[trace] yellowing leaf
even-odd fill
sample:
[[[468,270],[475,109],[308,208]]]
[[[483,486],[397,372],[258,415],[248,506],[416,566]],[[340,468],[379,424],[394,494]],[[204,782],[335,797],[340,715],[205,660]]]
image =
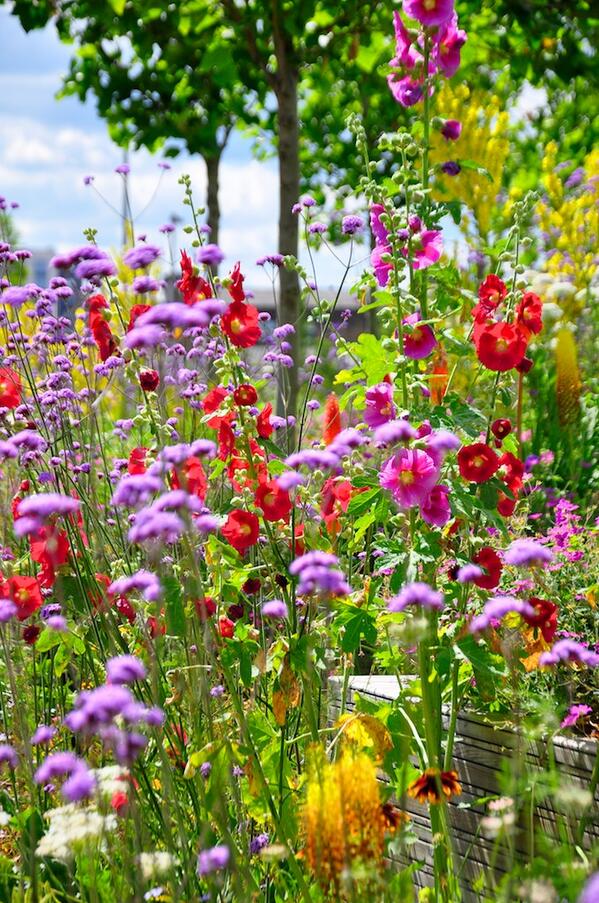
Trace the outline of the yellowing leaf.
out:
[[[375,758],[379,763],[383,759],[387,751],[391,749],[393,744],[388,729],[372,715],[361,713],[344,713],[337,721],[334,727],[341,731],[341,743],[349,745],[362,750],[368,749],[374,753]]]

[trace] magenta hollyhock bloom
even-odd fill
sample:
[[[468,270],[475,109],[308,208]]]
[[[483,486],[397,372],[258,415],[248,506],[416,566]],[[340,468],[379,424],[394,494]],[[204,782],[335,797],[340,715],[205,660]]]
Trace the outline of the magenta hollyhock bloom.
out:
[[[436,64],[445,77],[450,78],[458,70],[460,63],[460,52],[467,39],[466,31],[458,28],[457,16],[455,12],[443,25],[439,30],[436,40],[433,55]]]
[[[414,359],[422,359],[428,357],[436,346],[438,344],[433,331],[429,325],[419,325],[421,318],[419,313],[414,313],[403,319],[404,325],[408,327],[404,334],[404,352],[407,357]]]
[[[417,51],[412,49],[412,39],[401,18],[399,11],[395,10],[393,14],[396,46],[395,56],[390,65],[413,67],[416,61],[416,57],[421,58]]]
[[[561,723],[561,728],[572,727],[577,723],[579,719],[592,713],[592,709],[589,705],[580,704],[578,705],[572,705],[569,709],[567,714]]]
[[[380,218],[385,212],[384,206],[380,204],[373,204],[370,209],[370,226],[377,244],[388,245],[389,233],[385,225],[383,225]]]
[[[384,288],[387,284],[389,279],[389,275],[393,267],[392,263],[383,261],[382,254],[391,254],[392,250],[390,245],[378,245],[372,250],[370,260],[379,286]]]
[[[364,415],[364,421],[370,428],[376,428],[393,419],[395,415],[395,406],[393,402],[393,387],[385,381],[367,389],[366,394],[366,405]]]
[[[438,469],[430,456],[424,450],[401,448],[384,466],[379,476],[380,485],[390,491],[395,501],[403,508],[410,508],[422,504],[428,496],[436,481],[438,474]]]
[[[406,15],[418,21],[422,24],[428,27],[441,25],[449,19],[454,12],[454,0],[404,0],[403,8]]]
[[[449,488],[443,484],[434,485],[425,501],[420,506],[420,513],[424,521],[432,526],[442,527],[451,519],[451,509],[448,498],[449,492]]]
[[[421,100],[423,93],[423,87],[421,82],[415,80],[409,75],[399,78],[392,72],[387,78],[389,87],[395,100],[404,107],[411,107]]]
[[[412,266],[415,270],[427,268],[437,262],[440,258],[443,249],[441,232],[437,230],[426,230],[413,236],[410,247],[412,258]],[[402,250],[403,255],[408,257],[409,253],[407,244]]]

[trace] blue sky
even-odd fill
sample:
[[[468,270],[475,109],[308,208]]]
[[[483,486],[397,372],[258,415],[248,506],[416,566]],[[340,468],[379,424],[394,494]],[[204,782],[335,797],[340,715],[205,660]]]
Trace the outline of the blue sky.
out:
[[[83,180],[84,175],[94,174],[96,187],[114,207],[121,208],[121,177],[113,172],[122,159],[122,151],[110,142],[103,122],[96,113],[93,97],[83,104],[74,98],[55,99],[67,67],[71,48],[60,43],[52,26],[27,34],[5,7],[0,7],[0,194],[20,204],[14,218],[23,246],[64,250],[82,243],[82,229],[92,226],[98,229],[98,242],[106,248],[117,248],[122,230],[117,216]],[[237,134],[225,152],[221,173],[221,207],[223,214],[220,243],[227,256],[226,265],[241,260],[251,286],[265,282],[261,270],[253,265],[258,257],[276,251],[277,227],[277,170],[275,161],[258,162],[251,157],[250,142]],[[132,155],[130,185],[137,233],[147,233],[149,240],[163,241],[156,229],[174,213],[185,215],[178,177],[183,172],[191,174],[198,204],[203,202],[205,182],[202,159],[183,154],[171,162],[173,169],[163,175],[157,190],[161,172],[157,165],[159,158],[140,150]],[[322,285],[334,284],[340,268],[327,256],[318,255]]]

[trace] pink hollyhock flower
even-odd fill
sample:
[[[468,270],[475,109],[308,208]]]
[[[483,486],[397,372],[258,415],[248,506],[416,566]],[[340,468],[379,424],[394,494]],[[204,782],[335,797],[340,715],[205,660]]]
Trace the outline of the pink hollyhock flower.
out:
[[[381,204],[373,204],[370,209],[370,226],[376,241],[377,245],[388,245],[389,233],[385,225],[382,224],[380,217],[385,213],[385,207]]]
[[[575,725],[581,717],[584,717],[592,713],[592,709],[589,705],[580,704],[578,705],[572,705],[569,709],[567,714],[561,723],[561,728],[571,727]]]
[[[404,0],[403,8],[406,15],[417,20],[422,24],[429,27],[441,25],[449,19],[454,12],[454,0]]]
[[[366,390],[366,406],[364,416],[364,420],[367,425],[372,428],[376,428],[393,419],[395,415],[395,406],[393,403],[393,389],[391,385],[385,382],[382,382]]]
[[[380,485],[390,491],[395,501],[403,508],[411,508],[422,504],[428,496],[436,481],[438,474],[438,470],[430,456],[424,450],[401,448],[384,466],[379,476]]]
[[[419,313],[414,313],[405,318],[403,322],[408,328],[404,333],[404,352],[406,356],[415,359],[423,359],[430,355],[437,344],[432,328],[428,325],[418,325],[421,318]]]
[[[437,262],[440,258],[443,249],[441,231],[427,230],[413,236],[411,243],[412,266],[415,270],[427,268]],[[407,257],[409,253],[407,244],[401,251]]]
[[[434,485],[425,501],[420,506],[420,513],[424,521],[432,526],[442,527],[451,519],[451,509],[448,498],[449,488],[443,484]]]
[[[385,287],[388,282],[390,273],[393,268],[392,263],[383,261],[382,254],[391,254],[392,250],[390,245],[378,245],[372,250],[370,259],[379,287]]]
[[[395,100],[404,107],[411,107],[421,100],[423,93],[423,88],[422,83],[414,79],[408,75],[398,78],[395,73],[391,73],[387,78],[389,87]],[[391,64],[394,64],[392,59]]]
[[[440,27],[433,52],[433,58],[440,71],[448,78],[454,75],[460,64],[460,52],[467,39],[466,31],[458,28],[457,16],[455,13]]]
[[[399,11],[395,10],[393,15],[396,46],[395,55],[394,59],[391,61],[391,65],[402,66],[411,69],[419,59],[422,59],[421,55],[414,49],[412,49],[412,39],[401,18]]]

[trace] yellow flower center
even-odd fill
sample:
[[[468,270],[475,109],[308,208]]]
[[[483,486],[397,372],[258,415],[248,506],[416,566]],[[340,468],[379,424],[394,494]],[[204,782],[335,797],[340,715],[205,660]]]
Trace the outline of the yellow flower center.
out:
[[[238,318],[234,318],[236,319],[231,320],[230,327],[232,332],[237,334],[242,331],[242,326],[241,322]]]
[[[437,4],[437,0],[424,0],[423,5],[425,9],[429,11],[435,9]]]
[[[410,485],[414,483],[414,475],[412,471],[408,470],[404,470],[400,475],[400,481],[404,486]]]

